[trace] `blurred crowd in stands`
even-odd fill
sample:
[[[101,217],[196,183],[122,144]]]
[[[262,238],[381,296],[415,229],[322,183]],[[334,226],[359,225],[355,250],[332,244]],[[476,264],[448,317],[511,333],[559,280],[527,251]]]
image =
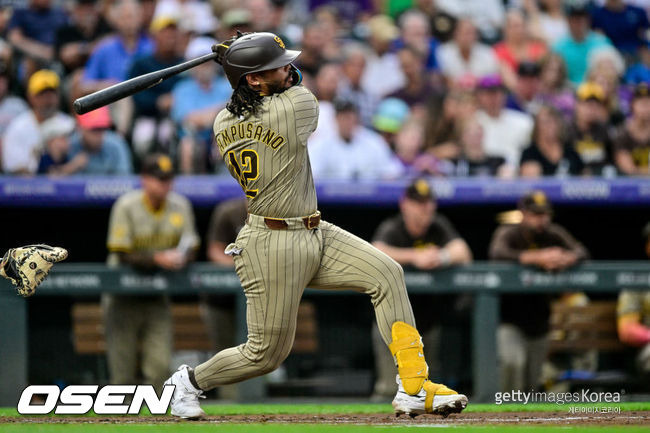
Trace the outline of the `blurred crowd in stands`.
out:
[[[157,70],[210,52],[211,45],[240,31],[271,31],[281,36],[288,48],[303,50],[297,62],[304,75],[304,83],[320,100],[319,126],[308,144],[315,177],[353,180],[360,178],[389,179],[406,176],[594,176],[647,175],[650,146],[650,43],[649,0],[179,0],[17,0],[0,2],[0,119],[1,173],[22,175],[121,174],[137,172],[145,155],[158,151],[169,155],[181,174],[225,173],[224,167],[212,145],[212,122],[229,98],[232,90],[217,63],[205,64],[110,106],[77,118],[70,109],[73,99],[135,76]]]

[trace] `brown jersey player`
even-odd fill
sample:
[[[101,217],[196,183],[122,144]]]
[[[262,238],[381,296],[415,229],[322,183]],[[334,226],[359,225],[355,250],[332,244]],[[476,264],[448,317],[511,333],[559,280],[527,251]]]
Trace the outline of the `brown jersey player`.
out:
[[[232,255],[247,301],[248,340],[243,344],[223,350],[193,369],[185,365],[180,367],[166,383],[176,385],[171,407],[171,414],[184,418],[201,418],[204,414],[197,401],[202,392],[226,384],[235,383],[271,372],[279,366],[290,352],[295,334],[298,306],[305,287],[320,289],[350,289],[368,294],[375,310],[378,327],[397,364],[399,389],[393,403],[396,413],[420,414],[427,413],[446,414],[463,411],[468,399],[445,386],[430,382],[420,336],[416,328],[405,285],[403,271],[399,264],[367,242],[320,218],[307,149],[307,139],[317,126],[319,106],[314,94],[300,84],[301,74],[292,64],[301,52],[287,50],[279,37],[271,33],[251,33],[238,36],[213,47],[234,90],[229,105],[216,116],[214,131],[216,144],[232,175],[240,184],[248,200],[248,217],[235,242],[226,248],[226,253]]]

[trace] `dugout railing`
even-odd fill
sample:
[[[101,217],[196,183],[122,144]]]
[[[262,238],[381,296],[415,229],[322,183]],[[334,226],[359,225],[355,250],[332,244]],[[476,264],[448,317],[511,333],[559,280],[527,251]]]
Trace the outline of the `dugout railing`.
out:
[[[409,293],[416,294],[471,293],[475,296],[472,317],[472,371],[474,389],[473,402],[491,402],[498,388],[496,338],[496,331],[499,320],[499,294],[511,292],[542,293],[556,293],[575,290],[590,293],[616,293],[623,289],[650,290],[650,262],[611,262],[591,261],[561,273],[548,273],[512,264],[479,262],[466,266],[434,272],[407,271],[405,275]],[[59,264],[39,289],[36,297],[60,296],[95,297],[104,292],[128,294],[151,293],[165,293],[183,295],[202,293],[230,294],[236,298],[237,340],[244,341],[246,337],[245,312],[246,302],[237,277],[232,270],[205,263],[196,263],[183,272],[141,275],[125,269],[111,269],[102,264]],[[3,280],[0,284],[0,399],[0,406],[15,406],[22,391],[28,382],[28,333],[27,300],[17,296],[8,283]],[[248,400],[262,398],[265,390],[261,379],[254,379],[240,384]],[[329,296],[346,294],[362,296],[354,292],[308,290],[311,295]]]

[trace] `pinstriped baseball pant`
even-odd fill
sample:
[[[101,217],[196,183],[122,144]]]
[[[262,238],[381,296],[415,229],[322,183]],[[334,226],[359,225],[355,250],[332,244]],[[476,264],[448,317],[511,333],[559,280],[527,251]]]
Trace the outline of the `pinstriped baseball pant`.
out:
[[[322,221],[317,229],[306,230],[299,218],[289,219],[289,227],[285,230],[271,230],[264,225],[263,218],[251,215],[235,242],[238,252],[234,257],[237,272],[247,299],[247,315],[248,337],[246,343],[222,351],[194,369],[196,381],[204,391],[220,385],[234,383],[271,372],[283,362],[292,348],[295,333],[298,307],[305,287],[320,289],[350,289],[369,294],[374,308],[379,329],[384,342],[391,343],[391,325],[398,320],[416,326],[406,290],[402,267],[392,259],[365,241],[332,224]]]

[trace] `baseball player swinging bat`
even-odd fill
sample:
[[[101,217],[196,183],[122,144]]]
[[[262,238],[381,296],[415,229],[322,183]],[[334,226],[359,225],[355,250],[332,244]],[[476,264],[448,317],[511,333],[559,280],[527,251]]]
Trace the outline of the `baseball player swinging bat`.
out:
[[[295,336],[297,309],[305,286],[321,290],[349,288],[371,296],[380,332],[398,367],[398,391],[392,403],[396,414],[417,415],[427,413],[444,415],[461,412],[468,403],[467,397],[429,379],[421,340],[407,295],[403,272],[399,264],[367,242],[320,218],[306,141],[318,124],[319,104],[314,95],[301,85],[302,75],[293,63],[301,52],[286,49],[282,39],[273,33],[262,32],[237,35],[212,47],[213,53],[173,67],[138,77],[75,101],[75,112],[82,113],[112,102],[158,83],[169,76],[211,59],[222,65],[233,90],[230,101],[214,121],[214,142],[230,173],[239,183],[248,201],[248,217],[235,242],[225,250],[232,255],[247,300],[247,318],[248,338],[245,344],[223,350],[195,368],[183,365],[164,383],[175,385],[170,414],[187,419],[196,419],[205,416],[198,401],[204,391],[265,374],[277,368],[289,354]]]

